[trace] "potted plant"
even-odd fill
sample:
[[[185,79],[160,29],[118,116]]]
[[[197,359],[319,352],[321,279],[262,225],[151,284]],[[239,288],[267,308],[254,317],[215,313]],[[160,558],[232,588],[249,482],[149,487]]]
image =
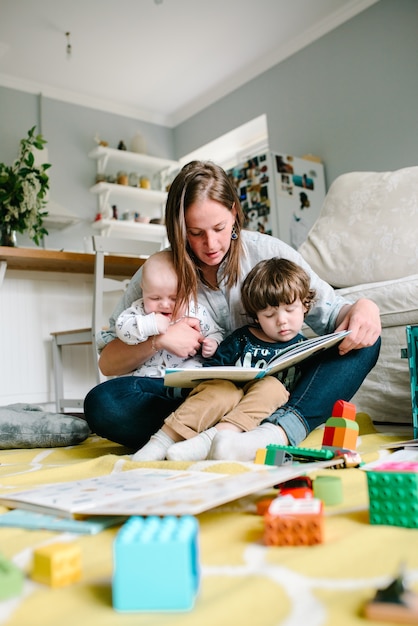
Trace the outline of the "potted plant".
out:
[[[42,150],[47,142],[40,134],[35,135],[36,125],[28,131],[28,138],[20,140],[20,154],[11,167],[0,162],[0,245],[16,246],[16,232],[26,233],[38,246],[44,235],[48,234],[43,225],[43,219],[48,213],[45,209],[47,192],[49,188],[49,178],[46,172],[50,164],[35,165],[35,157],[33,153],[34,148]]]

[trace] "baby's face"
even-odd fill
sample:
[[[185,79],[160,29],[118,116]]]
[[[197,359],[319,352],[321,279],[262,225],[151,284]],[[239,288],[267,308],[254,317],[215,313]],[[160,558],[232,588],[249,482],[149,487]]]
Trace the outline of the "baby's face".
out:
[[[148,314],[153,312],[168,316],[171,319],[174,310],[177,294],[177,279],[174,272],[162,270],[164,271],[152,273],[152,277],[147,275],[142,284],[144,307],[145,313]]]

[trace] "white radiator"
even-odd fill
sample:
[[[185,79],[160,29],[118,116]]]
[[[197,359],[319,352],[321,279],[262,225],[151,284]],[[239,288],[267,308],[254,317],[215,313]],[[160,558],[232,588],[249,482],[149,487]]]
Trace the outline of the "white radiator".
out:
[[[55,411],[51,343],[51,332],[64,329],[89,327],[91,323],[93,277],[89,275],[82,275],[51,272],[39,272],[15,270],[7,270],[0,290],[0,405],[20,402],[32,404],[40,404],[48,410]],[[77,346],[64,349],[64,380],[66,397],[84,397],[88,390],[95,385],[94,369],[91,346]],[[114,303],[109,301],[108,308],[110,313]]]

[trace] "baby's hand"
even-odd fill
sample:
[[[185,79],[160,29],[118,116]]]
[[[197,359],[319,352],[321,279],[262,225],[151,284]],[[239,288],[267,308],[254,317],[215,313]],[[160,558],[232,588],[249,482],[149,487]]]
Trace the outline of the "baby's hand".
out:
[[[160,313],[155,313],[155,318],[156,324],[158,331],[159,334],[164,334],[167,330],[171,322],[171,317],[164,315]]]
[[[216,351],[218,347],[218,343],[215,339],[209,338],[204,338],[202,342],[201,341],[202,349],[202,355],[204,358],[208,358],[213,356]]]

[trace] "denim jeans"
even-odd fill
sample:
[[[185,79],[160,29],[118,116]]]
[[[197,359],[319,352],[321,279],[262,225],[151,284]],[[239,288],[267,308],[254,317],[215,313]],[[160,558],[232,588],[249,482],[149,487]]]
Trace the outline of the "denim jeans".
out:
[[[95,387],[87,394],[84,404],[85,417],[92,432],[133,449],[141,448],[162,425],[166,417],[177,408],[190,391],[164,387],[163,379],[132,376],[124,376],[107,381]],[[315,428],[326,421],[331,415],[334,403],[339,399],[349,401],[357,391],[367,374],[374,367],[379,354],[380,338],[374,346],[352,351],[341,357],[336,348],[331,348],[305,361],[302,366],[302,375],[288,402],[265,421],[270,421],[283,427],[292,445],[297,445]]]
[[[165,387],[162,378],[158,378],[131,376],[124,376],[104,382],[93,388],[87,395],[84,402],[84,414],[92,432],[133,449],[137,450],[148,442],[150,438],[162,425],[165,419],[170,413],[178,408],[190,391]]]
[[[373,346],[357,350],[353,350],[340,357],[337,347],[328,349],[302,363],[302,377],[292,392],[288,402],[262,422],[270,422],[281,426],[286,433],[291,445],[298,445],[313,430],[331,417],[334,404],[337,400],[349,401],[360,387],[364,379],[376,363],[380,352],[381,338]]]

